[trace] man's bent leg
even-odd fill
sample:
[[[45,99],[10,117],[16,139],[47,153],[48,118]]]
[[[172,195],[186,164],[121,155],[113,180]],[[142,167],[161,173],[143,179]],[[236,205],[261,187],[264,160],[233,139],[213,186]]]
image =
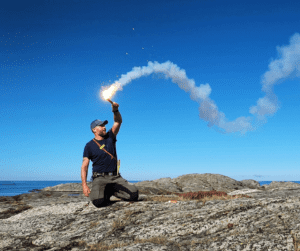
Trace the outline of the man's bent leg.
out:
[[[113,186],[115,193],[113,194],[117,197],[127,201],[138,201],[138,191],[137,187],[128,183],[127,180],[123,179],[120,175],[118,178],[114,180],[114,182]]]
[[[99,177],[95,179],[94,179],[92,183],[92,188],[91,192],[89,196],[94,206],[98,208],[106,205],[109,200],[109,197],[107,195],[108,190],[109,190],[107,185],[109,182],[109,180],[107,180],[103,177]]]
[[[92,200],[93,205],[98,208],[99,208],[107,204],[107,203],[104,198],[100,198],[102,199],[98,199]]]

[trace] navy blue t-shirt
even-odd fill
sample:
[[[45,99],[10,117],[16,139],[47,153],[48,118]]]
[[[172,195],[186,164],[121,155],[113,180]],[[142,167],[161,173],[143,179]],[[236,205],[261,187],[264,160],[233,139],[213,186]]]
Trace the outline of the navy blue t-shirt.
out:
[[[117,171],[117,163],[116,142],[117,140],[115,135],[113,133],[111,128],[107,133],[103,140],[95,140],[102,146],[104,143],[104,149],[113,155],[116,159],[111,159],[111,156],[107,153],[99,148],[99,146],[92,140],[87,143],[84,149],[83,157],[86,157],[93,162],[93,172],[100,172],[98,173],[107,172],[112,172]]]

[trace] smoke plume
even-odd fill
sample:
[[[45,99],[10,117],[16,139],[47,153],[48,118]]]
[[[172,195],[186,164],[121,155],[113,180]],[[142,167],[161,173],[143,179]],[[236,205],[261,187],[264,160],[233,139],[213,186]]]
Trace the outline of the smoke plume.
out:
[[[262,90],[265,94],[265,96],[257,100],[257,104],[249,108],[249,111],[252,116],[244,117],[244,116],[237,118],[233,121],[228,121],[224,113],[220,111],[214,101],[209,97],[212,90],[209,84],[201,84],[197,87],[194,80],[187,77],[185,70],[181,69],[175,64],[169,61],[163,63],[153,62],[149,62],[147,66],[139,67],[135,67],[128,73],[121,75],[121,78],[111,85],[118,90],[122,90],[124,86],[134,80],[143,76],[147,76],[154,73],[164,74],[167,79],[170,78],[172,82],[176,84],[187,93],[190,93],[190,98],[199,104],[199,117],[208,122],[208,126],[215,126],[220,129],[219,132],[228,133],[238,132],[244,134],[248,131],[253,131],[259,123],[266,122],[266,117],[274,114],[278,111],[279,107],[277,98],[273,91],[273,85],[281,83],[287,78],[300,76],[300,35],[297,33],[291,37],[289,46],[277,47],[278,55],[278,59],[272,60],[269,65],[269,70],[265,73],[263,75],[261,82],[262,86]],[[254,118],[256,118],[256,123],[252,123]]]
[[[273,85],[282,83],[285,79],[293,77],[300,77],[300,35],[297,33],[291,37],[289,46],[276,47],[279,55],[278,59],[272,60],[269,65],[269,70],[263,75],[262,80],[262,91],[265,92],[265,96],[263,98],[259,98],[256,106],[252,106],[249,111],[259,119],[264,120],[267,115],[272,115],[276,113],[279,108],[278,100],[276,96],[273,91]]]

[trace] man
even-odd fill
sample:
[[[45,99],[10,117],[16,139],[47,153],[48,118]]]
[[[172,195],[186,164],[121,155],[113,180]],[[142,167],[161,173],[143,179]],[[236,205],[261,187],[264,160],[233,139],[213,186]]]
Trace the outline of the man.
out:
[[[124,200],[134,201],[138,201],[138,189],[133,185],[131,185],[117,173],[116,137],[119,131],[122,121],[121,113],[118,110],[119,105],[112,101],[112,107],[114,115],[114,123],[112,128],[107,133],[105,125],[109,122],[107,121],[96,120],[91,123],[91,129],[95,136],[93,140],[89,141],[84,148],[83,161],[81,169],[81,173],[83,192],[85,196],[89,197],[95,207],[99,207],[107,205],[111,196],[113,195]],[[90,159],[93,163],[93,175],[92,190],[91,192],[86,182],[89,163]]]

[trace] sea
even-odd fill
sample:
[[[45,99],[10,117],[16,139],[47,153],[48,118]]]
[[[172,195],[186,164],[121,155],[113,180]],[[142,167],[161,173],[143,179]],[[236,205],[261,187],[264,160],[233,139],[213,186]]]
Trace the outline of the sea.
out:
[[[81,183],[81,181],[0,181],[0,196],[13,196],[31,192],[32,191],[38,189],[43,189],[43,188],[55,186],[60,184],[73,183]],[[266,184],[268,185],[273,181],[258,181],[261,186]],[[131,183],[136,183],[141,181],[127,181]],[[291,181],[297,183],[299,183],[300,185],[300,181]]]

